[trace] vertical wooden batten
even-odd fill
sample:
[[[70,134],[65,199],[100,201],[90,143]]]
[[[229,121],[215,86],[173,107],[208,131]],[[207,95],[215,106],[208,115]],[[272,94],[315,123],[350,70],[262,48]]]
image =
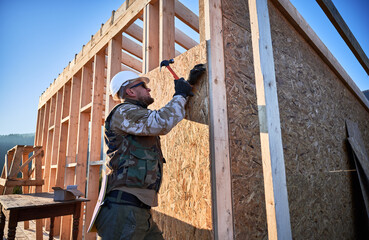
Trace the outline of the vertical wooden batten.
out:
[[[224,57],[222,13],[221,0],[206,1],[204,4],[209,7],[209,14],[210,18],[208,23],[209,27],[204,28],[209,30],[208,35],[210,39],[207,43],[209,88],[210,122],[210,149],[212,172],[212,192],[213,230],[215,239],[233,239],[233,221],[232,198],[231,172],[229,150],[228,124],[227,103],[226,90]]]
[[[257,99],[260,130],[260,137],[263,167],[265,199],[266,207],[269,239],[292,239],[287,191],[285,168],[280,122],[279,110],[275,74],[273,52],[271,37],[270,23],[268,11],[267,0],[249,0],[249,7],[251,28],[253,52]]]
[[[160,14],[159,21],[159,61],[171,59],[175,57],[175,25],[174,21],[175,11],[175,4],[174,0],[159,0],[159,10]]]
[[[93,81],[91,115],[90,140],[89,145],[89,152],[88,177],[87,196],[91,201],[87,203],[86,212],[86,223],[91,221],[92,214],[97,201],[99,188],[97,187],[99,182],[100,165],[92,165],[90,164],[100,160],[101,148],[101,137],[102,117],[104,105],[103,106],[104,86],[104,78],[105,60],[105,56],[104,49],[96,54],[94,58]],[[95,233],[87,233],[87,227],[85,230],[85,239],[95,239]]]
[[[147,5],[144,10],[143,17],[144,28],[143,29],[143,49],[142,47],[143,55],[143,62],[142,67],[143,65],[142,73],[144,74],[159,66],[159,34],[158,36],[159,28],[159,2],[155,2],[157,3]]]

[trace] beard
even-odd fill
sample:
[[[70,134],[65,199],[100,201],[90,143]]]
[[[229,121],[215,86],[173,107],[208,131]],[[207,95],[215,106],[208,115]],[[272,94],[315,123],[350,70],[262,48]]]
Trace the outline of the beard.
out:
[[[138,96],[138,101],[139,101],[146,105],[147,106],[148,106],[154,102],[154,99],[152,97],[148,96],[140,96],[139,98]]]

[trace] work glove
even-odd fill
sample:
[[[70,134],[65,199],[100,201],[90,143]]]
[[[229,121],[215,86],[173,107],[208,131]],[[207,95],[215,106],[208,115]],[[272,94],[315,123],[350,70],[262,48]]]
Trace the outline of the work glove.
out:
[[[198,80],[205,71],[206,69],[204,64],[196,64],[192,70],[191,70],[189,74],[188,81],[191,85],[195,85]]]
[[[192,88],[190,84],[186,81],[185,82],[184,78],[181,78],[177,80],[174,80],[175,88],[175,92],[174,96],[179,95],[180,95],[186,98],[188,96],[193,96],[193,93],[191,92]]]

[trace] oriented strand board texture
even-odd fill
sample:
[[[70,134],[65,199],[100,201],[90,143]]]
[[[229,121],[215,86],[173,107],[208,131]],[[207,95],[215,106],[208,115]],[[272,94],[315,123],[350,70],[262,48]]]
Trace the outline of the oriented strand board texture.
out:
[[[366,149],[369,151],[369,112],[358,101],[355,97],[293,28],[273,5],[269,4],[278,93],[281,119],[282,135],[284,148],[292,230],[294,239],[355,239],[359,231],[356,220],[358,216],[355,210],[358,201],[354,200],[357,194],[352,190],[357,177],[356,172],[345,171],[355,168],[347,150],[345,119],[358,123]]]
[[[232,178],[232,189],[234,224],[234,233],[235,239],[267,239],[267,230],[265,206],[263,176],[260,147],[259,128],[256,98],[255,80],[254,76],[251,33],[249,19],[248,2],[243,0],[222,0],[223,14],[223,27],[225,56],[228,113],[229,129],[229,137]]]
[[[195,96],[191,98],[187,104],[187,114],[186,119],[182,121],[168,134],[161,137],[162,149],[167,162],[164,166],[164,178],[159,197],[159,207],[154,208],[154,219],[158,222],[159,226],[164,233],[165,239],[211,239],[212,220],[211,215],[211,196],[210,173],[209,144],[208,109],[208,92],[207,75],[205,74],[195,86],[194,92]],[[167,69],[162,68],[160,72],[158,68],[145,75],[150,78],[149,86],[152,90],[152,95],[155,99],[155,103],[149,108],[154,109],[158,109],[164,106],[172,97],[174,93],[174,85],[173,78]],[[199,63],[206,63],[206,46],[204,42],[195,47],[174,59],[176,61],[171,66],[178,76],[182,76],[186,79],[193,66]]]

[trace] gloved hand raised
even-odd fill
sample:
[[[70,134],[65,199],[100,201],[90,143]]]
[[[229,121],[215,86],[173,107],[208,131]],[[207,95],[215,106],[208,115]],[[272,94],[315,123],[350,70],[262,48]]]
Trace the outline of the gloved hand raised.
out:
[[[191,85],[195,85],[198,80],[205,71],[206,69],[204,64],[198,64],[194,66],[194,67],[190,72],[188,79],[188,81]]]
[[[188,96],[193,96],[193,93],[191,92],[192,88],[190,84],[186,81],[185,82],[184,78],[181,78],[177,80],[174,80],[175,88],[175,92],[174,96],[176,95],[180,95],[186,98]]]

